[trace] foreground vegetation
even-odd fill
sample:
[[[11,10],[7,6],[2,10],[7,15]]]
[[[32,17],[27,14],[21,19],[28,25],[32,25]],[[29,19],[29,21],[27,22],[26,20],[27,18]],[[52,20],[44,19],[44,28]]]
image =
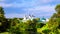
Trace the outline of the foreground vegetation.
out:
[[[0,7],[0,34],[60,34],[60,5],[58,5],[55,7],[56,13],[55,12],[49,20],[50,21],[45,24],[38,21],[41,19],[36,18],[38,19],[33,19],[32,21],[30,20],[25,21],[27,22],[22,22],[22,19],[24,18],[14,18],[10,19],[9,17],[9,19],[5,18],[4,13],[4,11],[2,7]]]

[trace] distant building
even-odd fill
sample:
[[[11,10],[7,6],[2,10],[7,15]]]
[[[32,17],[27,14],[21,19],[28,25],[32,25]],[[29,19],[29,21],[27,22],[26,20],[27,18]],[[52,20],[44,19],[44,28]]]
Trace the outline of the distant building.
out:
[[[27,20],[31,20],[31,21],[36,18],[34,17],[36,16],[32,15],[28,14],[30,15],[24,15],[24,17],[22,21],[22,22],[26,22]],[[45,23],[49,21],[50,20],[43,17],[43,18],[37,21],[44,23]],[[21,20],[20,19],[20,21],[21,21]]]
[[[45,23],[49,21],[50,20],[43,17],[41,20],[42,23]]]
[[[28,14],[30,15],[25,16],[27,15],[24,16],[23,21],[24,22],[26,22],[28,20],[33,20],[35,16],[33,15],[32,15]]]

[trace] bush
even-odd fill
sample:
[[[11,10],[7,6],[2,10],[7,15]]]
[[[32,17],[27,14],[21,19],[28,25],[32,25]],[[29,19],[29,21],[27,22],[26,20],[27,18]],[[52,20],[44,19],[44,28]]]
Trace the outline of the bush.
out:
[[[42,31],[44,34],[49,34],[51,30],[47,29]]]

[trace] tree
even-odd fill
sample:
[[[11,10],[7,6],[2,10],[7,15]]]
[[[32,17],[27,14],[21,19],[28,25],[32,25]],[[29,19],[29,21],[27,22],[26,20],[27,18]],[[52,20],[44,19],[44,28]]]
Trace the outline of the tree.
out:
[[[4,11],[2,7],[0,7],[0,19],[1,17],[4,18]]]
[[[50,22],[50,24],[59,23],[60,17],[60,4],[59,4],[55,7],[56,13],[54,13],[49,22]],[[53,22],[54,23],[52,23],[52,22]]]
[[[54,13],[52,17],[50,19],[48,23],[48,29],[52,31],[51,32],[55,33],[55,34],[60,31],[57,30],[60,28],[60,4],[55,7],[56,13]]]
[[[8,24],[8,22],[4,15],[4,11],[2,7],[0,7],[0,32],[2,32],[6,31]]]
[[[55,8],[56,11],[59,15],[60,13],[60,4],[58,4]]]

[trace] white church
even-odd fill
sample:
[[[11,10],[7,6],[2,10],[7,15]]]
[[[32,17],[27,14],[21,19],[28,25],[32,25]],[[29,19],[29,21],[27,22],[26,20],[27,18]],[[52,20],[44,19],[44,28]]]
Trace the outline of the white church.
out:
[[[33,15],[27,15],[29,16],[25,15],[24,14],[23,22],[26,22],[28,20],[32,20],[36,17]]]

